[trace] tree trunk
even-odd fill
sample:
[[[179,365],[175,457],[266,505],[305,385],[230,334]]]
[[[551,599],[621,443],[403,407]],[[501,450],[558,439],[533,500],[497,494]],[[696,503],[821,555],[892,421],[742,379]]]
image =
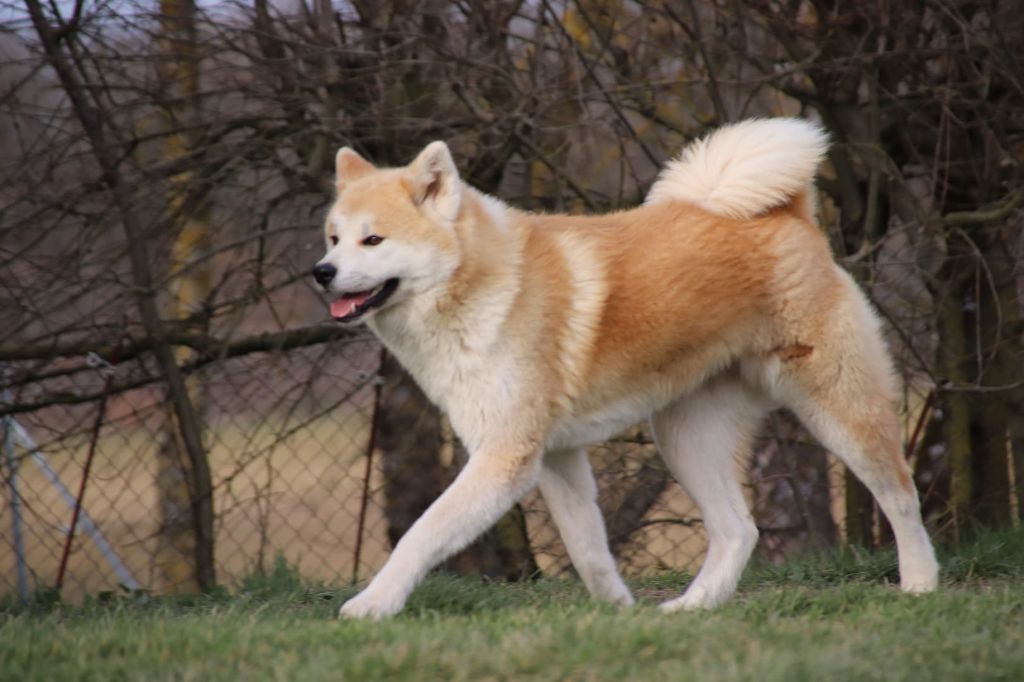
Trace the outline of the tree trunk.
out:
[[[972,485],[970,427],[971,409],[964,392],[954,390],[941,392],[941,403],[943,410],[943,439],[946,445],[948,465],[950,472],[949,507],[948,511],[954,535],[957,539],[968,523],[972,496]],[[941,364],[946,380],[956,385],[965,385],[967,376],[962,364],[967,352],[967,343],[964,331],[963,301],[958,287],[953,287],[942,304],[939,329],[943,339],[939,350]]]
[[[1011,491],[1007,445],[1007,411],[1002,397],[989,392],[975,402],[971,436],[973,456],[972,464],[973,486],[973,517],[983,525],[993,527],[1009,525],[1011,518]]]
[[[837,529],[832,516],[827,457],[822,447],[807,442],[807,436],[791,418],[781,416],[773,421],[772,437],[755,449],[750,468],[750,482],[753,489],[752,514],[760,533],[760,554],[774,562],[808,550],[831,546],[836,541]]]
[[[154,285],[145,230],[133,207],[131,193],[122,179],[119,154],[127,151],[113,145],[106,129],[111,122],[101,98],[82,84],[88,77],[77,60],[69,58],[61,41],[61,36],[55,32],[38,0],[26,0],[26,7],[49,62],[57,74],[62,88],[89,143],[89,148],[101,172],[102,183],[110,192],[124,233],[136,299],[142,323],[153,345],[154,354],[168,387],[178,434],[192,468],[192,512],[196,534],[195,553],[196,583],[204,590],[212,589],[216,582],[213,557],[213,508],[210,474],[195,411],[170,344],[166,338],[154,295]]]
[[[870,493],[850,469],[844,468],[845,519],[846,539],[851,544],[867,547],[874,547],[874,502]]]
[[[610,444],[622,450],[622,457],[632,460],[630,470],[614,483],[602,505],[602,510],[606,523],[610,550],[617,556],[630,545],[634,534],[640,527],[647,514],[668,487],[671,477],[655,447],[630,444]]]
[[[201,587],[195,562],[197,544],[203,535],[196,524],[210,525],[204,532],[212,539],[212,519],[196,519],[193,509],[198,498],[212,496],[212,490],[200,490],[194,484],[196,472],[183,447],[175,420],[169,417],[157,458],[157,484],[161,514],[156,559],[157,568],[165,590],[172,592],[192,591]],[[199,85],[199,62],[196,39],[195,6],[193,0],[161,0],[161,31],[157,71],[166,98],[161,114],[165,133],[163,160],[169,163],[185,156],[194,146],[194,134],[184,131],[193,129],[197,113],[196,97]],[[169,319],[184,318],[199,311],[210,291],[209,265],[195,266],[194,261],[210,249],[209,210],[201,189],[196,187],[194,175],[188,171],[171,177],[167,203],[169,222],[177,231],[170,258],[169,274],[172,278],[171,294],[164,307],[164,317]],[[194,375],[186,378],[186,389],[198,416],[204,412],[205,392],[201,377]],[[192,351],[179,347],[175,351],[175,359],[180,364],[190,357]]]
[[[385,513],[389,541],[393,547],[444,489],[445,477],[440,458],[443,440],[440,414],[398,362],[390,353],[384,353],[380,373],[381,386],[376,443],[382,454],[381,463],[384,481]]]
[[[1014,492],[1017,510],[1018,520],[1024,520],[1024,406],[1019,401],[1013,408],[1009,418],[1009,437],[1015,486]]]
[[[1018,297],[1016,275],[1012,263],[1012,229],[993,226],[979,236],[994,295],[979,296],[975,357],[981,365],[978,369],[982,385],[988,389],[971,401],[974,411],[971,433],[973,450],[975,454],[973,472],[975,479],[973,502],[975,515],[980,523],[991,526],[1005,526],[1011,522],[1013,492],[1010,475],[1011,460],[1009,428],[1010,413],[1024,398],[1024,390],[1017,385],[1024,376],[1021,370],[1022,360],[1016,352],[1015,345],[1007,341],[1021,336],[1021,303]]]

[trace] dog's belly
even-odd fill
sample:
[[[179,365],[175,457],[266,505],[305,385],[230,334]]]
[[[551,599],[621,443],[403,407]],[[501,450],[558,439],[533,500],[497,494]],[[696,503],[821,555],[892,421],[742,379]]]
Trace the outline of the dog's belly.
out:
[[[698,392],[707,382],[737,366],[733,364],[734,357],[724,355],[719,358],[704,359],[700,362],[681,363],[675,370],[646,375],[643,379],[632,383],[635,389],[594,406],[579,407],[573,412],[558,419],[551,429],[546,443],[548,449],[574,448],[601,442],[640,422],[648,419],[656,412],[671,403]]]
[[[547,441],[547,449],[563,449],[580,447],[604,441],[627,428],[649,418],[652,414],[672,400],[676,396],[660,394],[649,393],[628,396],[602,408],[581,414],[568,415],[557,421],[551,431]]]

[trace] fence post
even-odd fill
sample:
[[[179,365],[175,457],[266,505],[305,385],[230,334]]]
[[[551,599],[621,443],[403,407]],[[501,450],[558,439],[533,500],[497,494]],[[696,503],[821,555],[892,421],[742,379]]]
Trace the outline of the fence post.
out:
[[[12,414],[4,414],[4,428],[3,447],[8,473],[8,485],[10,492],[10,506],[12,517],[12,528],[16,565],[16,584],[19,597],[23,603],[27,604],[30,599],[27,577],[27,572],[22,529],[21,504],[17,481],[18,462],[16,456],[14,438],[14,419]],[[0,365],[0,380],[3,384],[2,399],[2,405],[7,406],[12,404],[12,397],[8,384],[8,370],[6,365]]]

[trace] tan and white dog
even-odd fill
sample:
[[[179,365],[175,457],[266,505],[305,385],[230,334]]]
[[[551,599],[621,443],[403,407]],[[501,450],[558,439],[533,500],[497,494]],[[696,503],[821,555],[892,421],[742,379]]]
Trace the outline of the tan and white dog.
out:
[[[622,604],[633,602],[609,550],[585,447],[648,417],[666,464],[700,509],[710,545],[702,568],[684,594],[661,605],[667,611],[715,606],[730,596],[758,538],[735,469],[767,411],[788,407],[828,449],[843,460],[871,490],[891,523],[898,544],[901,587],[914,593],[935,589],[938,569],[900,441],[895,382],[878,320],[852,279],[833,262],[828,244],[816,224],[812,180],[828,145],[822,130],[806,121],[780,118],[736,123],[694,143],[662,172],[642,207],[600,216],[541,215],[517,210],[462,183],[446,144],[434,141],[407,167],[379,169],[346,147],[336,154],[337,196],[325,223],[327,252],[313,273],[332,300],[330,313],[341,322],[364,321],[447,415],[472,456],[462,472],[398,543],[389,560],[364,591],[341,606],[342,617],[381,617],[400,612],[410,592],[431,568],[472,541],[538,483],[580,576],[594,597]]]

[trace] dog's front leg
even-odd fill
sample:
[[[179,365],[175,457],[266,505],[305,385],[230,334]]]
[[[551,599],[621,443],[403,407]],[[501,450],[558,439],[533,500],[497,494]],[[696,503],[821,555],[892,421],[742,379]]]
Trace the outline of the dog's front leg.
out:
[[[402,609],[409,594],[429,570],[448,557],[466,546],[498,520],[526,492],[537,483],[540,467],[540,453],[531,447],[529,453],[522,449],[484,450],[472,456],[466,466],[447,490],[432,504],[399,541],[386,564],[365,589],[341,607],[340,616],[344,618],[379,618],[395,614]]]

